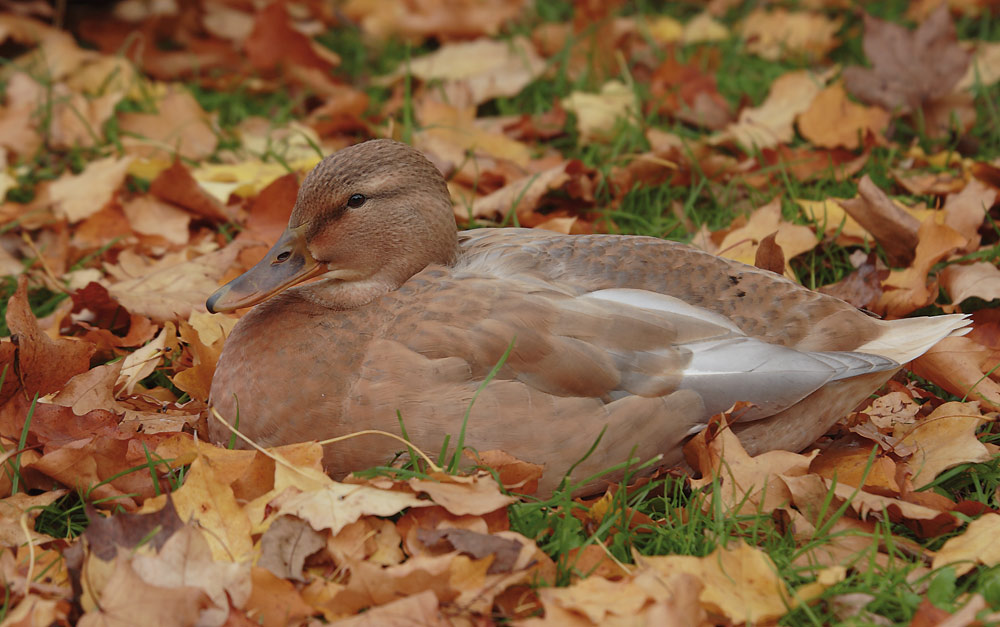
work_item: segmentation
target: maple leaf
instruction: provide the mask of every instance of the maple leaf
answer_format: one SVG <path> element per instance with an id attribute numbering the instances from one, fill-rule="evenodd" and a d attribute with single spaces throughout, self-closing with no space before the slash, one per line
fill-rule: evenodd
<path id="1" fill-rule="evenodd" d="M 58 390 L 72 377 L 87 370 L 96 347 L 92 344 L 65 338 L 53 340 L 41 330 L 29 306 L 27 292 L 28 278 L 23 275 L 18 279 L 17 290 L 7 303 L 6 320 L 16 347 L 16 369 L 12 368 L 14 352 L 11 348 L 2 349 L 0 367 L 6 362 L 8 366 L 5 378 L 4 389 L 8 395 L 13 393 L 13 387 L 8 387 L 7 380 L 19 380 L 27 396 L 42 395 Z M 6 401 L 9 395 L 0 400 Z M 0 346 L 11 346 L 5 343 Z"/>
<path id="2" fill-rule="evenodd" d="M 854 66 L 845 69 L 843 75 L 847 90 L 865 102 L 880 105 L 890 110 L 898 109 L 907 112 L 922 110 L 928 123 L 928 131 L 937 134 L 948 129 L 948 99 L 969 65 L 970 55 L 958 44 L 954 26 L 946 5 L 942 4 L 914 31 L 908 31 L 905 27 L 864 14 L 865 30 L 863 45 L 866 56 L 874 64 L 871 69 Z M 944 112 L 935 109 L 943 102 L 946 106 Z"/>

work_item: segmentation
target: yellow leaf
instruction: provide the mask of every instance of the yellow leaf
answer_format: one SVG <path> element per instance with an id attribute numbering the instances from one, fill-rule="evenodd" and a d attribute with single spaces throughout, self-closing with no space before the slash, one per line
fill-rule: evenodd
<path id="1" fill-rule="evenodd" d="M 619 81 L 612 80 L 604 84 L 598 94 L 575 91 L 562 100 L 562 105 L 566 110 L 576 114 L 578 129 L 583 140 L 606 138 L 619 119 L 633 118 L 637 115 L 638 107 L 636 96 L 632 88 Z"/>
<path id="2" fill-rule="evenodd" d="M 979 518 L 971 522 L 963 534 L 947 540 L 942 548 L 934 556 L 932 568 L 936 569 L 952 564 L 958 577 L 971 571 L 978 564 L 993 566 L 1000 564 L 1000 542 L 996 541 L 1000 533 L 1000 515 L 993 513 L 986 513 Z"/>
<path id="3" fill-rule="evenodd" d="M 778 619 L 788 611 L 787 600 L 789 596 L 786 586 L 777 574 L 777 568 L 765 552 L 739 541 L 729 547 L 720 547 L 706 557 L 680 556 L 646 556 L 636 555 L 636 562 L 641 567 L 649 567 L 666 576 L 687 573 L 700 579 L 704 586 L 699 598 L 703 607 L 712 612 L 723 615 L 737 623 L 762 623 Z"/>

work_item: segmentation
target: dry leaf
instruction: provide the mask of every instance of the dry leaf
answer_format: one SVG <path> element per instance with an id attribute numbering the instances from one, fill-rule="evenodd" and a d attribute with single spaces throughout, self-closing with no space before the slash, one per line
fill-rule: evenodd
<path id="1" fill-rule="evenodd" d="M 916 247 L 914 259 L 910 267 L 900 271 L 893 271 L 883 284 L 885 289 L 879 302 L 879 309 L 894 317 L 901 317 L 932 302 L 937 292 L 936 285 L 932 283 L 928 285 L 929 272 L 933 266 L 965 243 L 965 238 L 948 226 L 937 224 L 933 218 L 929 218 L 920 225 L 918 233 L 919 242 Z"/>
<path id="2" fill-rule="evenodd" d="M 918 489 L 931 482 L 942 471 L 963 463 L 973 463 L 986 461 L 992 457 L 985 445 L 976 438 L 976 430 L 991 419 L 982 415 L 977 403 L 948 402 L 938 407 L 928 416 L 910 425 L 900 425 L 894 431 L 894 436 L 902 438 L 903 443 L 914 448 L 915 452 L 907 462 L 907 466 L 912 474 L 912 482 Z"/>
<path id="3" fill-rule="evenodd" d="M 93 344 L 64 338 L 52 339 L 41 330 L 29 306 L 27 292 L 28 278 L 23 275 L 18 277 L 17 290 L 7 303 L 6 321 L 17 349 L 17 372 L 26 397 L 42 396 L 59 389 L 72 377 L 88 370 L 95 348 Z M 12 394 L 14 389 L 4 384 L 5 394 Z M 13 371 L 8 369 L 5 379 L 13 380 Z M 9 349 L 4 350 L 12 357 L 14 352 Z M 6 401 L 9 396 L 1 400 Z"/>
<path id="4" fill-rule="evenodd" d="M 577 116 L 577 128 L 583 140 L 608 140 L 619 120 L 633 121 L 638 111 L 638 102 L 633 89 L 629 86 L 614 80 L 604 84 L 598 94 L 575 91 L 561 101 L 563 108 Z"/>
<path id="5" fill-rule="evenodd" d="M 680 556 L 636 556 L 637 566 L 650 568 L 667 577 L 683 573 L 697 577 L 704 586 L 699 596 L 702 607 L 712 613 L 724 616 L 737 623 L 762 623 L 778 619 L 788 611 L 789 596 L 784 583 L 777 575 L 777 568 L 765 552 L 738 541 L 729 547 L 719 547 L 706 557 Z"/>
<path id="6" fill-rule="evenodd" d="M 100 211 L 112 198 L 115 193 L 124 183 L 127 171 L 132 159 L 128 157 L 120 158 L 109 157 L 90 162 L 78 176 L 68 172 L 49 185 L 49 199 L 56 214 L 74 223 L 78 222 Z"/>
<path id="7" fill-rule="evenodd" d="M 217 143 L 217 136 L 213 129 L 212 117 L 203 110 L 191 94 L 185 89 L 170 89 L 158 104 L 158 113 L 123 113 L 118 116 L 119 128 L 123 135 L 122 142 L 128 154 L 148 158 L 171 159 L 177 155 L 192 160 L 202 160 L 214 153 Z"/>
<path id="8" fill-rule="evenodd" d="M 819 243 L 816 235 L 810 228 L 784 221 L 781 216 L 781 198 L 776 199 L 754 211 L 745 226 L 729 232 L 719 245 L 718 255 L 750 265 L 754 263 L 760 243 L 770 235 L 775 234 L 775 242 L 779 245 L 785 256 L 784 272 L 786 277 L 794 279 L 795 275 L 787 261 L 814 248 Z"/>
<path id="9" fill-rule="evenodd" d="M 995 410 L 1000 409 L 1000 384 L 994 379 L 998 376 L 996 366 L 1000 359 L 1000 353 L 985 346 L 967 337 L 950 337 L 941 341 L 911 364 L 914 373 L 940 386 L 959 397 L 978 400 L 986 406 Z"/>
<path id="10" fill-rule="evenodd" d="M 710 140 L 713 144 L 717 144 L 734 141 L 747 150 L 755 147 L 759 149 L 772 147 L 792 141 L 794 134 L 794 122 L 797 116 L 807 111 L 831 75 L 829 71 L 817 75 L 802 69 L 784 74 L 774 81 L 766 99 L 760 106 L 743 109 L 740 113 L 737 122 L 728 126 L 722 133 L 715 136 Z"/>
<path id="11" fill-rule="evenodd" d="M 890 118 L 889 113 L 879 107 L 858 105 L 849 100 L 841 82 L 837 82 L 818 94 L 809 108 L 797 118 L 798 128 L 803 137 L 815 145 L 828 148 L 841 147 L 853 150 L 861 146 L 868 133 L 880 138 L 888 126 Z"/>
<path id="12" fill-rule="evenodd" d="M 815 59 L 821 58 L 833 49 L 839 42 L 835 36 L 841 25 L 841 19 L 831 19 L 820 13 L 802 12 L 792 12 L 780 8 L 771 10 L 756 9 L 745 18 L 739 28 L 740 33 L 746 43 L 746 50 L 769 60 L 776 60 L 783 57 L 806 56 Z"/>
<path id="13" fill-rule="evenodd" d="M 867 173 L 858 184 L 859 197 L 848 200 L 837 200 L 838 204 L 863 228 L 875 238 L 885 249 L 891 264 L 898 266 L 906 266 L 913 258 L 918 242 L 919 221 L 895 205 L 889 197 L 871 181 Z"/>
<path id="14" fill-rule="evenodd" d="M 448 103 L 455 107 L 475 106 L 497 97 L 513 97 L 531 82 L 540 76 L 545 64 L 529 40 L 523 37 L 517 37 L 511 40 L 501 41 L 485 38 L 469 42 L 453 43 L 445 45 L 431 53 L 408 60 L 397 71 L 395 76 L 403 76 L 408 72 L 423 81 L 444 81 L 442 88 Z"/>
<path id="15" fill-rule="evenodd" d="M 144 315 L 161 322 L 185 320 L 194 312 L 207 312 L 204 302 L 218 287 L 218 281 L 233 262 L 245 244 L 234 242 L 223 249 L 196 257 L 190 260 L 144 268 L 109 267 L 107 271 L 116 273 L 119 281 L 108 288 L 110 294 L 132 313 Z"/>
<path id="16" fill-rule="evenodd" d="M 954 305 L 958 305 L 967 298 L 979 298 L 986 301 L 990 301 L 1000 298 L 1000 271 L 995 264 L 987 262 L 977 262 L 967 265 L 952 264 L 943 269 L 940 275 L 941 286 L 945 289 Z"/>
<path id="17" fill-rule="evenodd" d="M 946 541 L 943 547 L 935 554 L 932 566 L 934 570 L 950 565 L 954 568 L 957 576 L 961 576 L 971 571 L 979 564 L 991 567 L 1000 564 L 1000 543 L 995 541 L 1000 533 L 1000 515 L 993 513 L 987 513 L 976 520 L 972 521 L 963 533 Z"/>

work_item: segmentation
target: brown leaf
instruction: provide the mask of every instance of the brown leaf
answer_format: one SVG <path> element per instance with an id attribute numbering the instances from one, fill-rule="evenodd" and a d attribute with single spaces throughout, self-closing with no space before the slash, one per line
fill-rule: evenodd
<path id="1" fill-rule="evenodd" d="M 519 460 L 503 451 L 495 450 L 486 451 L 479 453 L 467 449 L 462 453 L 473 460 L 476 464 L 490 468 L 497 473 L 500 482 L 506 490 L 521 494 L 532 494 L 537 490 L 538 482 L 544 472 L 544 466 Z"/>
<path id="2" fill-rule="evenodd" d="M 209 219 L 223 221 L 228 219 L 227 213 L 220 203 L 200 186 L 180 160 L 175 159 L 171 166 L 160 172 L 152 182 L 149 190 L 152 195 L 188 210 L 195 214 Z"/>
<path id="3" fill-rule="evenodd" d="M 28 303 L 27 288 L 28 278 L 23 275 L 18 278 L 18 288 L 8 302 L 6 321 L 17 349 L 17 369 L 6 374 L 9 379 L 16 375 L 28 397 L 39 396 L 58 390 L 72 377 L 89 369 L 90 359 L 95 350 L 94 344 L 63 338 L 53 340 L 41 331 Z M 10 355 L 10 349 L 5 349 L 6 354 Z"/>
<path id="4" fill-rule="evenodd" d="M 779 231 L 775 231 L 761 240 L 755 254 L 754 265 L 759 268 L 771 271 L 780 275 L 784 273 L 785 267 L 785 257 L 780 245 L 775 241 Z"/>
<path id="5" fill-rule="evenodd" d="M 913 259 L 918 241 L 917 233 L 921 223 L 895 205 L 889 197 L 873 183 L 867 173 L 858 184 L 859 198 L 837 201 L 847 212 L 853 218 L 879 242 L 885 250 L 892 265 L 906 267 Z"/>
<path id="6" fill-rule="evenodd" d="M 1000 533 L 1000 515 L 993 513 L 987 513 L 976 520 L 972 521 L 963 533 L 946 541 L 943 547 L 935 554 L 932 566 L 935 570 L 951 564 L 959 577 L 974 569 L 978 563 L 990 567 L 1000 563 L 1000 543 L 995 541 Z"/>
<path id="7" fill-rule="evenodd" d="M 958 44 L 955 30 L 946 5 L 942 4 L 913 32 L 902 26 L 865 15 L 865 32 L 863 42 L 865 54 L 873 64 L 874 68 L 849 67 L 844 70 L 844 79 L 848 90 L 866 102 L 878 104 L 889 110 L 900 108 L 909 111 L 921 109 L 925 104 L 951 92 L 964 73 L 969 63 L 969 54 Z"/>
<path id="8" fill-rule="evenodd" d="M 942 471 L 960 464 L 982 462 L 991 459 L 991 453 L 976 436 L 977 429 L 992 419 L 982 415 L 977 403 L 948 402 L 938 407 L 928 416 L 911 425 L 907 425 L 896 429 L 894 435 L 903 439 L 903 443 L 916 449 L 913 455 L 906 463 L 912 474 L 913 483 L 918 489 L 934 480 Z"/>
<path id="9" fill-rule="evenodd" d="M 807 111 L 832 73 L 828 71 L 818 75 L 804 70 L 797 70 L 782 75 L 772 83 L 767 99 L 759 106 L 746 108 L 740 112 L 737 122 L 728 126 L 722 133 L 713 137 L 710 142 L 716 144 L 734 141 L 747 150 L 754 148 L 763 149 L 790 142 L 794 136 L 794 122 L 797 116 Z"/>
<path id="10" fill-rule="evenodd" d="M 778 476 L 798 476 L 806 473 L 817 452 L 806 455 L 777 450 L 764 453 L 755 457 L 748 455 L 737 437 L 725 423 L 714 418 L 707 428 L 696 435 L 684 446 L 684 453 L 688 463 L 701 473 L 702 478 L 690 481 L 693 488 L 703 487 L 718 482 L 720 501 L 727 512 L 770 512 L 776 507 L 788 501 L 789 495 Z"/>
<path id="11" fill-rule="evenodd" d="M 772 10 L 756 9 L 745 18 L 739 28 L 740 33 L 746 43 L 747 51 L 773 61 L 783 57 L 807 56 L 813 59 L 821 59 L 840 42 L 835 36 L 841 25 L 841 19 L 830 19 L 821 13 L 800 11 L 792 12 L 780 8 Z"/>
<path id="12" fill-rule="evenodd" d="M 446 617 L 439 607 L 439 600 L 432 590 L 426 590 L 368 610 L 357 615 L 337 620 L 336 624 L 341 627 L 407 627 L 419 625 L 423 627 L 451 627 L 454 623 Z"/>
<path id="13" fill-rule="evenodd" d="M 932 216 L 921 224 L 918 233 L 919 239 L 912 264 L 904 270 L 892 272 L 883 284 L 884 291 L 879 302 L 879 309 L 894 317 L 901 317 L 932 302 L 937 294 L 936 286 L 933 281 L 928 285 L 929 274 L 933 266 L 965 244 L 965 238 L 948 226 L 938 224 Z"/>
<path id="14" fill-rule="evenodd" d="M 190 238 L 189 227 L 191 216 L 187 213 L 167 203 L 161 201 L 151 196 L 146 195 L 132 199 L 124 204 L 122 208 L 132 229 L 137 233 L 153 238 L 161 238 L 170 244 L 181 246 L 187 244 Z"/>
<path id="15" fill-rule="evenodd" d="M 840 281 L 832 284 L 820 287 L 817 291 L 839 298 L 858 308 L 869 309 L 873 308 L 880 298 L 882 293 L 882 281 L 889 277 L 890 271 L 886 268 L 879 268 L 879 261 L 876 253 L 872 251 L 856 270 Z"/>
<path id="16" fill-rule="evenodd" d="M 179 156 L 196 161 L 204 159 L 216 150 L 217 136 L 213 129 L 213 118 L 202 109 L 188 90 L 175 88 L 170 90 L 158 104 L 158 113 L 121 113 L 118 118 L 119 126 L 123 136 L 122 142 L 128 154 L 148 158 L 170 159 Z"/>
<path id="17" fill-rule="evenodd" d="M 285 64 L 315 69 L 327 74 L 340 63 L 339 55 L 316 43 L 309 37 L 294 28 L 290 23 L 288 11 L 284 3 L 275 2 L 269 4 L 257 13 L 252 30 L 244 43 L 245 52 L 253 67 L 260 71 L 273 71 Z"/>
<path id="18" fill-rule="evenodd" d="M 245 610 L 252 615 L 254 624 L 277 625 L 301 624 L 307 618 L 316 613 L 316 608 L 306 603 L 294 584 L 290 581 L 277 577 L 267 569 L 254 566 L 251 571 L 252 589 L 251 594 L 245 605 Z"/>
<path id="19" fill-rule="evenodd" d="M 71 223 L 76 223 L 95 214 L 107 205 L 115 193 L 124 183 L 127 171 L 132 159 L 128 157 L 120 158 L 109 157 L 89 163 L 80 174 L 75 175 L 68 171 L 49 185 L 50 201 L 56 214 L 65 218 Z"/>
<path id="20" fill-rule="evenodd" d="M 177 513 L 172 501 L 168 497 L 166 506 L 160 510 L 152 513 L 140 514 L 117 513 L 112 516 L 103 516 L 91 508 L 88 512 L 90 523 L 81 537 L 90 552 L 102 560 L 111 561 L 118 553 L 119 548 L 131 550 L 143 545 L 158 550 L 184 525 Z"/>
<path id="21" fill-rule="evenodd" d="M 841 147 L 853 150 L 859 147 L 869 133 L 879 138 L 888 126 L 890 118 L 889 113 L 878 107 L 867 107 L 856 104 L 848 99 L 842 83 L 838 82 L 819 93 L 809 108 L 797 118 L 797 125 L 803 137 L 815 145 L 828 148 Z"/>
<path id="22" fill-rule="evenodd" d="M 256 566 L 268 569 L 279 578 L 306 581 L 302 572 L 305 560 L 326 545 L 326 537 L 301 519 L 291 516 L 278 516 L 262 535 L 260 541 L 260 554 Z"/>
<path id="23" fill-rule="evenodd" d="M 159 322 L 185 320 L 194 312 L 206 312 L 204 301 L 218 288 L 218 281 L 234 261 L 240 250 L 246 246 L 242 243 L 233 242 L 225 248 L 184 261 L 177 259 L 151 266 L 143 259 L 137 259 L 138 263 L 125 268 L 120 258 L 118 267 L 109 267 L 107 271 L 115 273 L 119 281 L 109 287 L 109 293 L 131 312 L 149 317 Z"/>
<path id="24" fill-rule="evenodd" d="M 487 571 L 488 574 L 506 573 L 511 572 L 521 552 L 523 545 L 518 542 L 493 535 L 480 533 L 463 529 L 441 529 L 433 530 L 421 529 L 417 531 L 417 538 L 430 548 L 439 543 L 446 543 L 455 550 L 468 555 L 478 560 L 488 556 L 494 556 Z"/>
<path id="25" fill-rule="evenodd" d="M 948 195 L 944 202 L 945 223 L 967 238 L 966 250 L 972 250 L 978 248 L 980 240 L 979 228 L 985 220 L 988 212 L 997 200 L 997 190 L 988 186 L 974 178 L 969 181 L 959 193 Z"/>
<path id="26" fill-rule="evenodd" d="M 540 76 L 545 67 L 545 63 L 528 39 L 521 36 L 505 41 L 483 38 L 473 41 L 447 44 L 428 54 L 410 59 L 404 62 L 391 77 L 394 81 L 409 74 L 425 82 L 438 81 L 447 102 L 457 107 L 476 106 L 498 97 L 512 97 L 521 92 L 523 88 Z"/>
<path id="27" fill-rule="evenodd" d="M 959 397 L 978 400 L 986 406 L 995 410 L 1000 408 L 1000 385 L 997 381 L 996 365 L 1000 358 L 1000 351 L 993 350 L 967 337 L 951 337 L 944 339 L 911 364 L 911 368 L 914 373 L 940 386 Z"/>
<path id="28" fill-rule="evenodd" d="M 958 305 L 967 298 L 978 298 L 989 301 L 1000 298 L 1000 271 L 995 264 L 988 262 L 976 262 L 968 265 L 952 264 L 943 269 L 940 275 L 941 286 L 945 289 L 954 305 Z"/>
<path id="29" fill-rule="evenodd" d="M 755 210 L 750 216 L 745 226 L 730 231 L 719 245 L 718 255 L 748 264 L 754 263 L 760 243 L 772 233 L 786 260 L 781 272 L 790 279 L 795 276 L 787 261 L 814 248 L 819 243 L 816 234 L 808 227 L 788 222 L 781 217 L 781 199 L 777 198 L 771 202 Z"/>
<path id="30" fill-rule="evenodd" d="M 210 598 L 200 589 L 193 587 L 162 587 L 150 584 L 137 575 L 133 569 L 129 558 L 123 553 L 117 557 L 113 564 L 113 573 L 100 592 L 99 606 L 83 615 L 78 622 L 79 627 L 100 627 L 116 625 L 161 624 L 168 625 L 195 624 L 202 611 L 212 605 Z"/>

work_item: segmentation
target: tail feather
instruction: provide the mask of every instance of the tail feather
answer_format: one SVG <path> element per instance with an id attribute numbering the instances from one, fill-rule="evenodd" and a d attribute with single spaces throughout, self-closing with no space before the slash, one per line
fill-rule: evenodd
<path id="1" fill-rule="evenodd" d="M 912 361 L 924 353 L 945 337 L 963 335 L 970 331 L 971 320 L 968 314 L 952 314 L 929 317 L 923 317 L 884 321 L 885 331 L 877 338 L 857 348 L 855 352 L 861 352 L 884 356 L 902 364 Z"/>

